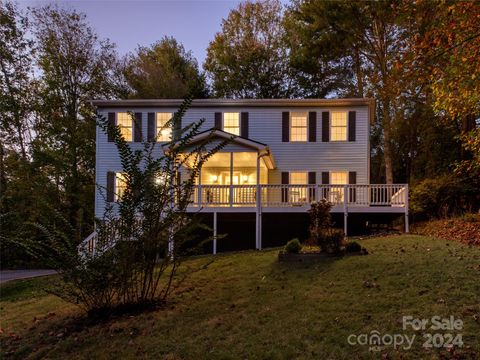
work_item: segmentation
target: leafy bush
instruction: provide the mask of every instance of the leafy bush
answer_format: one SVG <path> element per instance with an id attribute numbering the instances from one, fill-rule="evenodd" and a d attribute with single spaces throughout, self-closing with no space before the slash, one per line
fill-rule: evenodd
<path id="1" fill-rule="evenodd" d="M 295 254 L 299 253 L 302 247 L 302 246 L 298 238 L 293 238 L 295 239 L 291 239 L 285 246 L 285 252 L 290 253 L 295 253 Z"/>
<path id="2" fill-rule="evenodd" d="M 199 133 L 203 120 L 181 129 L 177 124 L 181 124 L 181 120 L 191 100 L 186 100 L 166 126 L 173 127 L 176 142 L 170 142 L 165 152 L 159 152 L 155 142 L 143 141 L 141 149 L 133 150 L 120 133 L 120 129 L 102 117 L 98 119 L 99 126 L 113 138 L 118 150 L 126 181 L 126 187 L 120 199 L 115 203 L 108 203 L 103 219 L 97 219 L 96 240 L 90 250 L 83 242 L 80 247 L 73 235 L 75 231 L 58 211 L 58 221 L 63 221 L 63 227 L 48 228 L 39 224 L 33 224 L 45 234 L 45 241 L 30 243 L 29 252 L 57 271 L 63 280 L 55 293 L 63 299 L 80 305 L 92 315 L 107 316 L 114 312 L 152 307 L 164 304 L 175 285 L 174 278 L 184 254 L 185 243 L 190 239 L 198 224 L 194 217 L 188 216 L 186 210 L 191 198 L 195 179 L 203 163 L 213 154 L 226 145 L 228 141 L 213 145 L 207 150 L 211 137 L 197 147 L 188 145 L 190 139 Z M 194 157 L 190 170 L 190 178 L 179 181 L 177 176 L 180 166 L 190 161 Z M 156 182 L 160 175 L 164 181 Z"/>
<path id="3" fill-rule="evenodd" d="M 333 224 L 330 212 L 332 204 L 324 199 L 318 202 L 312 202 L 309 210 L 310 220 L 310 226 L 309 230 L 312 239 L 315 239 L 317 244 L 321 249 L 323 251 L 331 253 L 335 253 L 340 251 L 341 246 L 344 236 L 341 230 L 333 228 Z"/>
<path id="4" fill-rule="evenodd" d="M 448 174 L 439 177 L 426 179 L 412 187 L 410 194 L 410 209 L 413 214 L 421 218 L 434 218 L 445 217 L 470 211 L 477 207 L 475 199 L 478 196 L 479 190 L 475 188 L 474 183 L 471 179 L 466 179 L 456 175 Z"/>
<path id="5" fill-rule="evenodd" d="M 328 228 L 323 231 L 320 238 L 320 244 L 322 251 L 329 253 L 339 253 L 341 248 L 344 237 L 343 231 L 339 229 L 332 228 Z"/>
<path id="6" fill-rule="evenodd" d="M 352 252 L 360 252 L 362 249 L 362 247 L 358 242 L 354 241 L 350 241 L 346 243 L 345 247 L 345 251 L 349 253 Z"/>

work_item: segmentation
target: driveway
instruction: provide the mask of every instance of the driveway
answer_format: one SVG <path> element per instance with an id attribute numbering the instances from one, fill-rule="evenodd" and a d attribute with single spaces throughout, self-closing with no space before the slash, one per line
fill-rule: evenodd
<path id="1" fill-rule="evenodd" d="M 8 281 L 14 280 L 31 278 L 36 277 L 50 275 L 57 273 L 53 270 L 3 270 L 1 271 L 0 272 L 0 283 L 4 283 Z"/>

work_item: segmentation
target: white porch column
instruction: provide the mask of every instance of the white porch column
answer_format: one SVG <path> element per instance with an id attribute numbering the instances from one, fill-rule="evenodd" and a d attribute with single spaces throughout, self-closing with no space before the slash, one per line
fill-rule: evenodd
<path id="1" fill-rule="evenodd" d="M 217 252 L 217 211 L 213 212 L 213 254 L 215 255 Z"/>
<path id="2" fill-rule="evenodd" d="M 261 208 L 261 198 L 260 175 L 260 155 L 261 154 L 257 153 L 256 174 L 256 249 L 261 251 L 262 245 L 262 229 Z"/>
<path id="3" fill-rule="evenodd" d="M 344 207 L 344 234 L 346 238 L 348 235 L 347 231 L 348 229 L 348 206 L 347 208 L 348 195 L 349 195 L 347 191 L 348 191 L 348 186 L 345 185 L 344 188 L 344 197 L 343 201 Z"/>
<path id="4" fill-rule="evenodd" d="M 201 207 L 202 205 L 202 185 L 201 181 L 202 173 L 202 168 L 199 169 L 198 181 L 197 194 L 197 198 L 198 206 Z"/>
<path id="5" fill-rule="evenodd" d="M 229 199 L 229 203 L 231 208 L 233 205 L 233 185 L 232 187 L 233 181 L 233 160 L 234 160 L 233 156 L 233 152 L 230 152 L 230 184 Z"/>
<path id="6" fill-rule="evenodd" d="M 405 202 L 404 200 L 405 208 L 405 233 L 409 233 L 409 191 L 408 184 L 406 184 L 405 187 Z"/>

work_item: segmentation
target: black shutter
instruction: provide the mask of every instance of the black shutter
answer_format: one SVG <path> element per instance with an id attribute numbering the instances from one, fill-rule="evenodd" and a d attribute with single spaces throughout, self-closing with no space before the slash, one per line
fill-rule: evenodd
<path id="1" fill-rule="evenodd" d="M 308 172 L 308 183 L 309 185 L 313 185 L 316 184 L 316 172 Z M 309 188 L 309 201 L 311 202 L 315 200 L 315 188 Z"/>
<path id="2" fill-rule="evenodd" d="M 151 112 L 149 112 L 148 115 L 148 122 L 147 127 L 148 137 L 148 141 L 153 142 L 155 141 L 156 135 L 156 128 L 155 113 Z"/>
<path id="3" fill-rule="evenodd" d="M 348 141 L 356 141 L 356 111 L 349 111 L 348 118 Z"/>
<path id="4" fill-rule="evenodd" d="M 281 175 L 281 183 L 284 184 L 289 184 L 289 173 L 287 172 L 282 172 Z M 282 188 L 282 202 L 288 202 L 288 188 Z"/>
<path id="5" fill-rule="evenodd" d="M 329 184 L 329 172 L 322 172 L 322 184 Z"/>
<path id="6" fill-rule="evenodd" d="M 242 112 L 241 115 L 241 122 L 240 135 L 245 138 L 248 138 L 249 136 L 249 113 L 247 112 Z"/>
<path id="7" fill-rule="evenodd" d="M 356 189 L 354 188 L 350 188 L 349 191 L 349 202 L 354 203 L 356 202 Z M 349 172 L 349 184 L 355 185 L 357 182 L 357 176 L 356 172 Z"/>
<path id="8" fill-rule="evenodd" d="M 215 112 L 215 123 L 214 128 L 216 129 L 221 130 L 223 129 L 222 124 L 222 113 L 220 112 Z"/>
<path id="9" fill-rule="evenodd" d="M 108 118 L 109 128 L 115 126 L 116 124 L 116 114 L 113 112 L 109 112 L 108 114 Z M 114 142 L 113 135 L 110 130 L 111 129 L 108 129 L 107 133 L 108 135 L 108 142 Z"/>
<path id="10" fill-rule="evenodd" d="M 328 200 L 329 198 L 330 189 L 327 187 L 323 188 L 322 187 L 321 195 L 320 193 L 322 199 L 324 199 Z M 322 172 L 322 184 L 327 185 L 328 185 L 330 181 L 329 176 L 329 172 Z"/>
<path id="11" fill-rule="evenodd" d="M 134 130 L 134 142 L 141 142 L 142 140 L 142 113 L 135 113 L 134 116 L 134 122 L 133 126 Z"/>
<path id="12" fill-rule="evenodd" d="M 290 134 L 289 135 L 290 123 L 290 116 L 289 112 L 282 112 L 282 142 L 289 142 Z"/>
<path id="13" fill-rule="evenodd" d="M 114 201 L 115 181 L 115 173 L 110 171 L 108 172 L 107 173 L 107 202 L 112 202 Z"/>
<path id="14" fill-rule="evenodd" d="M 308 126 L 309 136 L 309 142 L 316 142 L 317 122 L 317 113 L 315 112 L 309 112 Z"/>
<path id="15" fill-rule="evenodd" d="M 330 124 L 330 116 L 329 112 L 322 112 L 322 142 L 328 142 L 330 138 L 329 134 Z"/>

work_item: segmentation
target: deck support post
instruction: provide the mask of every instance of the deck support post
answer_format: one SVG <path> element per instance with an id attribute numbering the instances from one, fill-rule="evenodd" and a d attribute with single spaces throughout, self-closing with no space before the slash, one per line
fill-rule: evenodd
<path id="1" fill-rule="evenodd" d="M 262 229 L 261 208 L 261 199 L 260 176 L 260 154 L 257 154 L 256 173 L 256 249 L 261 251 L 262 245 Z"/>
<path id="2" fill-rule="evenodd" d="M 215 210 L 213 213 L 213 254 L 215 255 L 217 252 L 217 213 Z"/>
<path id="3" fill-rule="evenodd" d="M 348 235 L 348 209 L 347 205 L 348 195 L 349 195 L 347 191 L 348 191 L 348 187 L 346 186 L 344 186 L 344 197 L 343 201 L 344 209 L 344 236 L 347 237 Z"/>
<path id="4" fill-rule="evenodd" d="M 230 184 L 229 199 L 229 203 L 230 207 L 233 207 L 233 185 L 232 187 L 233 181 L 233 163 L 234 159 L 233 152 L 231 152 L 230 155 Z"/>
<path id="5" fill-rule="evenodd" d="M 404 200 L 405 208 L 405 233 L 409 233 L 409 203 L 408 199 L 409 197 L 409 193 L 408 184 L 406 184 L 405 187 L 405 202 Z"/>
<path id="6" fill-rule="evenodd" d="M 198 180 L 198 185 L 197 189 L 198 193 L 197 194 L 197 198 L 198 206 L 200 207 L 202 204 L 202 185 L 201 180 L 202 174 L 202 170 L 200 167 L 199 171 Z"/>

